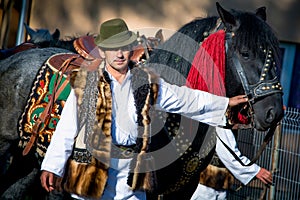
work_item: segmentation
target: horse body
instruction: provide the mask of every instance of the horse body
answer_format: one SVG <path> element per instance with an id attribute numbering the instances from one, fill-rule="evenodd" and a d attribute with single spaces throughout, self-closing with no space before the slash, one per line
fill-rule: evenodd
<path id="1" fill-rule="evenodd" d="M 225 43 L 226 47 L 225 88 L 226 92 L 224 95 L 230 97 L 244 94 L 250 99 L 249 104 L 238 106 L 233 112 L 239 116 L 244 115 L 251 127 L 264 131 L 268 130 L 272 132 L 283 116 L 283 107 L 281 87 L 276 75 L 277 71 L 276 67 L 279 67 L 279 43 L 271 29 L 265 22 L 266 16 L 264 7 L 257 9 L 255 13 L 235 11 L 229 12 L 225 10 L 217 3 L 217 8 L 220 16 L 211 17 L 203 19 L 197 19 L 185 25 L 167 41 L 160 46 L 153 53 L 148 61 L 149 67 L 153 68 L 167 81 L 180 85 L 185 85 L 200 44 L 211 34 L 223 29 L 226 33 Z M 201 142 L 200 146 L 196 143 L 192 143 L 187 149 L 187 155 L 195 153 L 200 159 L 199 163 L 200 167 L 195 169 L 194 173 L 188 173 L 184 167 L 189 156 L 180 155 L 174 166 L 171 164 L 164 169 L 157 171 L 157 175 L 167 190 L 161 192 L 164 199 L 189 199 L 197 186 L 200 172 L 208 163 L 211 157 L 210 153 L 206 154 L 206 157 L 202 157 L 198 154 L 205 145 L 208 151 L 213 150 L 214 144 L 203 142 L 204 134 L 212 134 L 213 132 L 205 131 L 205 125 L 200 123 L 197 132 L 185 132 L 185 134 L 192 134 L 195 141 Z M 177 186 L 173 183 L 177 181 L 184 184 L 170 192 L 170 188 Z M 181 169 L 181 174 L 186 177 L 190 175 L 189 180 L 185 179 L 180 179 L 180 171 L 176 167 Z M 166 121 L 174 118 L 174 114 L 170 114 Z M 206 84 L 216 84 L 213 79 Z M 173 127 L 165 126 L 164 130 L 167 130 Z M 172 135 L 172 139 L 176 139 L 177 135 Z M 204 163 L 202 159 L 207 159 Z"/>
<path id="2" fill-rule="evenodd" d="M 26 104 L 33 82 L 33 80 L 42 64 L 52 55 L 63 52 L 70 52 L 64 49 L 58 48 L 47 48 L 43 49 L 35 48 L 37 49 L 32 49 L 22 52 L 13 55 L 6 59 L 0 61 L 0 77 L 1 75 L 0 84 L 1 91 L 0 94 L 0 109 L 1 113 L 0 128 L 1 135 L 0 140 L 0 157 L 3 156 L 8 149 L 11 143 L 20 138 L 19 137 L 17 127 L 19 117 L 22 113 Z"/>
<path id="3" fill-rule="evenodd" d="M 197 19 L 185 25 L 169 39 L 155 50 L 146 62 L 149 67 L 153 68 L 167 81 L 181 86 L 185 85 L 195 56 L 201 43 L 212 33 L 220 29 L 226 30 L 226 63 L 224 84 L 226 91 L 225 96 L 230 97 L 241 94 L 246 94 L 252 102 L 237 110 L 245 110 L 247 119 L 252 120 L 248 123 L 260 130 L 266 130 L 276 125 L 283 115 L 281 94 L 280 89 L 269 89 L 269 93 L 260 88 L 267 86 L 271 87 L 277 83 L 275 65 L 279 64 L 278 59 L 279 49 L 277 40 L 269 26 L 265 22 L 265 12 L 263 8 L 258 9 L 256 13 L 249 13 L 234 11 L 228 12 L 217 3 L 219 16 L 202 19 Z M 207 125 L 189 120 L 179 115 L 165 113 L 164 120 L 159 120 L 159 127 L 164 127 L 153 137 L 158 137 L 149 149 L 155 152 L 166 143 L 185 146 L 182 153 L 178 153 L 178 158 L 174 163 L 160 169 L 155 172 L 159 179 L 156 192 L 151 194 L 155 199 L 157 194 L 163 194 L 165 199 L 189 199 L 193 193 L 199 181 L 199 174 L 207 165 L 210 161 L 215 143 L 214 130 Z M 39 68 L 47 58 L 56 53 L 68 52 L 68 50 L 53 48 L 44 48 L 31 50 L 16 54 L 0 62 L 1 77 L 0 82 L 1 89 L 0 96 L 1 113 L 0 126 L 0 157 L 6 152 L 11 141 L 18 139 L 17 130 L 18 117 L 22 114 L 34 78 Z M 269 54 L 274 62 L 277 63 L 266 67 L 266 59 Z M 236 65 L 240 65 L 244 71 L 240 72 L 236 70 Z M 243 83 L 240 73 L 246 77 Z M 189 141 L 187 144 L 181 144 L 182 140 Z M 267 83 L 261 82 L 262 76 Z M 262 75 L 265 68 L 268 72 Z M 160 143 L 160 137 L 164 144 Z M 268 54 L 269 49 L 272 53 Z M 258 91 L 261 95 L 257 96 Z"/>

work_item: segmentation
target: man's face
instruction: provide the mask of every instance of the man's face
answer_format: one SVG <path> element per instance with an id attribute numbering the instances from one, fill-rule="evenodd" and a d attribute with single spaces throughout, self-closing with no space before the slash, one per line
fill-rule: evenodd
<path id="1" fill-rule="evenodd" d="M 119 71 L 120 72 L 127 71 L 129 61 L 131 54 L 131 49 L 127 47 L 128 48 L 111 49 L 107 49 L 103 51 L 101 56 L 104 56 L 105 58 L 107 67 L 111 67 L 115 70 Z"/>

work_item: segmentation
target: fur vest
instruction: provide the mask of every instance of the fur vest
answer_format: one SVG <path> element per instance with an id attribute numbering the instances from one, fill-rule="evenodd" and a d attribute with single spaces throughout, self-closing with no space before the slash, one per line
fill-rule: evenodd
<path id="1" fill-rule="evenodd" d="M 234 182 L 234 178 L 232 174 L 230 172 L 224 165 L 215 152 L 215 153 L 210 163 L 200 174 L 200 180 L 199 182 L 203 185 L 210 187 L 216 190 L 229 190 L 233 184 Z"/>
<path id="2" fill-rule="evenodd" d="M 76 139 L 71 157 L 68 162 L 64 179 L 64 187 L 67 192 L 73 193 L 84 197 L 97 198 L 101 197 L 108 177 L 108 172 L 109 164 L 112 153 L 111 124 L 112 120 L 112 97 L 109 78 L 107 73 L 100 66 L 98 70 L 89 70 L 82 68 L 73 74 L 70 82 L 75 92 L 77 98 L 79 126 L 80 130 Z M 131 186 L 132 189 L 143 189 L 147 190 L 151 188 L 151 175 L 144 173 L 138 173 L 143 157 L 147 150 L 149 134 L 150 114 L 151 107 L 155 102 L 157 98 L 158 92 L 157 76 L 147 68 L 137 67 L 131 69 L 132 77 L 132 86 L 137 115 L 138 132 L 140 140 L 137 140 L 135 150 L 137 155 L 133 162 L 134 173 L 130 174 Z"/>

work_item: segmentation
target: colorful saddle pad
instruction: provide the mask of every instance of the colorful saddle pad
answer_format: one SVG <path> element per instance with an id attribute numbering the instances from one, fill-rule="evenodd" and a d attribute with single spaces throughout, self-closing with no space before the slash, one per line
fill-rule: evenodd
<path id="1" fill-rule="evenodd" d="M 35 150 L 40 158 L 43 158 L 46 152 L 48 145 L 50 144 L 51 138 L 58 122 L 60 120 L 60 116 L 66 100 L 71 90 L 71 87 L 69 83 L 68 77 L 72 70 L 76 69 L 79 66 L 69 65 L 64 69 L 63 74 L 60 68 L 64 62 L 69 58 L 79 56 L 75 54 L 56 54 L 48 59 L 40 69 L 33 83 L 33 86 L 24 111 L 19 121 L 18 128 L 19 134 L 20 136 L 19 147 L 24 148 L 28 145 L 30 139 L 33 135 L 33 131 L 35 124 L 47 107 L 49 103 L 52 103 L 50 110 L 48 111 L 48 115 L 38 128 L 36 137 L 34 140 Z M 56 93 L 56 97 L 50 102 L 54 93 Z"/>

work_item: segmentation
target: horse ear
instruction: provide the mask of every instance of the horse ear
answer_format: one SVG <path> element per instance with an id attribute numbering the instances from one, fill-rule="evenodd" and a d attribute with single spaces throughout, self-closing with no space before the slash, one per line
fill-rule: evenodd
<path id="1" fill-rule="evenodd" d="M 164 42 L 164 37 L 162 33 L 162 29 L 160 29 L 156 32 L 155 37 L 156 38 L 158 38 L 161 44 L 162 43 Z"/>
<path id="2" fill-rule="evenodd" d="M 52 33 L 52 38 L 58 40 L 60 36 L 60 32 L 57 28 L 53 34 Z"/>
<path id="3" fill-rule="evenodd" d="M 266 17 L 267 19 L 266 14 L 266 7 L 261 7 L 257 9 L 256 10 L 256 16 L 257 16 L 263 20 L 266 21 Z"/>
<path id="4" fill-rule="evenodd" d="M 231 28 L 232 28 L 232 27 L 237 25 L 235 18 L 232 14 L 223 8 L 221 6 L 217 1 L 216 4 L 216 5 L 218 13 L 222 21 L 225 25 L 226 27 Z"/>
<path id="5" fill-rule="evenodd" d="M 31 39 L 36 32 L 36 31 L 31 28 L 25 23 L 24 24 L 27 34 L 28 33 L 30 37 Z"/>

